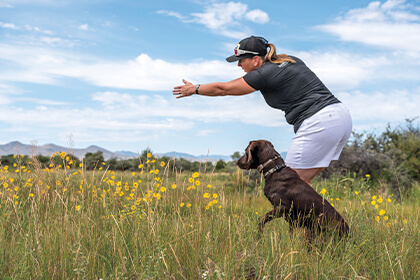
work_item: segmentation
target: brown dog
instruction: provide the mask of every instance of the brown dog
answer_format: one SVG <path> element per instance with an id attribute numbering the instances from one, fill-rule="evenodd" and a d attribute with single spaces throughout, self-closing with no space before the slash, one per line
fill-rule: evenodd
<path id="1" fill-rule="evenodd" d="M 291 231 L 298 226 L 309 230 L 310 241 L 316 232 L 334 231 L 338 231 L 340 237 L 347 234 L 349 230 L 348 225 L 339 213 L 320 195 L 309 185 L 301 179 L 297 173 L 292 169 L 284 165 L 284 162 L 280 155 L 269 141 L 261 140 L 256 141 L 251 141 L 245 151 L 245 154 L 237 161 L 237 165 L 242 169 L 256 169 L 264 174 L 265 180 L 264 194 L 275 208 L 260 218 L 259 229 L 261 232 L 265 224 L 273 219 L 284 215 L 285 218 L 289 223 Z"/>

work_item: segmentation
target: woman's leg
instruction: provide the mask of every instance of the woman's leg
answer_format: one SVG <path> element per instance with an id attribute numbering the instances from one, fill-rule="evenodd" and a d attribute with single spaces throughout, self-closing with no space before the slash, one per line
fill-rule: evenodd
<path id="1" fill-rule="evenodd" d="M 323 169 L 326 169 L 323 167 L 319 168 L 303 169 L 293 169 L 297 172 L 301 179 L 310 185 L 313 178 L 322 172 Z"/>

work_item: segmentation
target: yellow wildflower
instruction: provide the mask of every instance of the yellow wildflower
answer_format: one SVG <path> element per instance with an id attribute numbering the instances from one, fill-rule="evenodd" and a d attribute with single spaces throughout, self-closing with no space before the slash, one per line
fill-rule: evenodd
<path id="1" fill-rule="evenodd" d="M 380 210 L 379 215 L 382 216 L 385 214 L 385 210 L 381 209 L 383 210 Z"/>
<path id="2" fill-rule="evenodd" d="M 80 204 L 79 206 L 78 204 L 75 208 L 76 211 L 79 211 L 81 208 Z"/>
<path id="3" fill-rule="evenodd" d="M 175 183 L 174 184 L 173 183 L 171 187 L 173 188 L 171 189 L 176 189 L 177 187 Z"/>
<path id="4" fill-rule="evenodd" d="M 217 193 L 213 194 L 213 198 L 217 198 L 219 196 L 216 194 Z"/>
<path id="5" fill-rule="evenodd" d="M 210 196 L 210 194 L 208 193 L 206 193 L 202 196 L 205 198 L 209 198 Z"/>
<path id="6" fill-rule="evenodd" d="M 199 175 L 199 173 L 197 172 L 193 173 L 192 176 L 193 178 L 197 178 Z"/>
<path id="7" fill-rule="evenodd" d="M 161 161 L 160 166 L 163 167 L 165 166 L 165 162 L 163 161 Z"/>

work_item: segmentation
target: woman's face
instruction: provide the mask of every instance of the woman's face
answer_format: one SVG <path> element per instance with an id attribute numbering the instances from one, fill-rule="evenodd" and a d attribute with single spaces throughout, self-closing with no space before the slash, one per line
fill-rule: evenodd
<path id="1" fill-rule="evenodd" d="M 252 58 L 244 58 L 238 61 L 238 67 L 241 67 L 244 71 L 244 72 L 248 73 L 258 68 L 258 61 L 256 61 L 258 57 L 259 56 L 256 56 Z"/>

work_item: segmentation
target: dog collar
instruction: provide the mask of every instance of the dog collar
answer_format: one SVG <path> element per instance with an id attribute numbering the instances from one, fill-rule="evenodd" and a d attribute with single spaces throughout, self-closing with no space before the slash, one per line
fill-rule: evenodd
<path id="1" fill-rule="evenodd" d="M 285 165 L 277 165 L 275 166 L 263 174 L 264 176 L 264 178 L 269 175 L 281 170 L 287 166 Z"/>
<path id="2" fill-rule="evenodd" d="M 281 157 L 277 155 L 274 158 L 270 159 L 264 163 L 259 165 L 257 168 L 258 172 L 262 173 L 265 166 L 266 166 L 273 161 Z"/>

